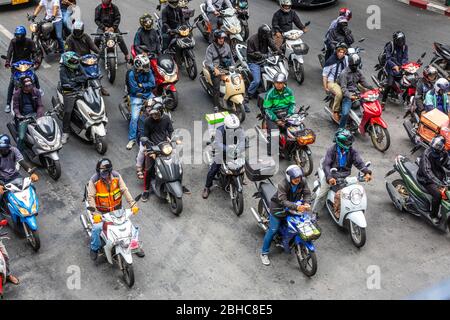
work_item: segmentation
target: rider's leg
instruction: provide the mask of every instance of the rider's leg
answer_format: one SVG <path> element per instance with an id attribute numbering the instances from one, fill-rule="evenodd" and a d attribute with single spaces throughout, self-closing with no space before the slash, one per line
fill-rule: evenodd
<path id="1" fill-rule="evenodd" d="M 437 218 L 440 206 L 441 200 L 441 194 L 439 190 L 439 187 L 435 184 L 427 184 L 429 185 L 424 185 L 424 186 L 427 191 L 432 197 L 432 203 L 431 201 L 432 206 L 430 216 L 432 218 Z"/>
<path id="2" fill-rule="evenodd" d="M 91 251 L 96 252 L 98 252 L 101 248 L 101 241 L 100 236 L 103 226 L 103 222 L 97 222 L 99 223 L 94 223 L 92 227 L 91 241 L 90 245 L 91 249 Z"/>
<path id="3" fill-rule="evenodd" d="M 66 139 L 62 139 L 64 144 L 64 140 L 67 141 L 67 138 L 70 132 L 71 115 L 72 115 L 73 110 L 76 97 L 73 95 L 69 94 L 65 94 L 64 96 L 63 94 L 64 111 L 63 120 L 63 134 L 65 135 Z"/>
<path id="4" fill-rule="evenodd" d="M 261 80 L 261 68 L 258 64 L 250 63 L 248 64 L 253 79 L 249 86 L 248 91 L 248 97 L 254 97 L 260 84 Z"/>
<path id="5" fill-rule="evenodd" d="M 18 136 L 17 146 L 19 150 L 20 151 L 22 152 L 24 148 L 24 141 L 28 126 L 28 121 L 19 121 L 18 124 L 17 128 Z"/>
<path id="6" fill-rule="evenodd" d="M 64 49 L 63 30 L 63 21 L 61 20 L 57 22 L 54 22 L 53 25 L 55 30 L 56 36 L 59 46 L 59 53 L 64 53 Z"/>
<path id="7" fill-rule="evenodd" d="M 347 123 L 349 113 L 351 109 L 352 104 L 352 100 L 350 98 L 346 97 L 344 97 L 342 105 L 341 118 L 339 126 L 339 128 L 345 128 L 345 127 Z"/>
<path id="8" fill-rule="evenodd" d="M 275 217 L 274 215 L 270 214 L 269 222 L 269 226 L 268 230 L 267 230 L 264 238 L 263 245 L 261 253 L 263 255 L 268 255 L 270 249 L 271 243 L 274 237 L 278 231 L 281 223 L 280 219 Z"/>
<path id="9" fill-rule="evenodd" d="M 126 59 L 128 63 L 130 58 L 129 56 L 129 52 L 126 44 L 124 40 L 123 36 L 118 36 L 118 43 L 120 48 L 122 52 L 125 56 L 125 60 Z M 117 30 L 117 32 L 120 32 L 120 30 Z"/>
<path id="10" fill-rule="evenodd" d="M 341 199 L 341 190 L 337 190 L 335 194 L 334 205 L 334 212 L 336 219 L 339 219 L 340 217 Z"/>
<path id="11" fill-rule="evenodd" d="M 216 108 L 220 108 L 221 104 L 220 103 L 221 96 L 220 98 L 220 76 L 215 76 L 212 74 L 211 74 L 213 85 L 213 99 L 214 107 Z"/>
<path id="12" fill-rule="evenodd" d="M 141 98 L 134 97 L 130 97 L 131 103 L 131 117 L 129 127 L 128 140 L 129 142 L 137 140 L 136 139 L 136 138 L 138 127 L 138 122 L 141 109 L 141 108 L 143 101 Z"/>

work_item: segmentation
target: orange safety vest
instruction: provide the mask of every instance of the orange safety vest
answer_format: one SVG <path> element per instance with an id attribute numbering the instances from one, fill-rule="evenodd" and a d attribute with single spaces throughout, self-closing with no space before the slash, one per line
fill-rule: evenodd
<path id="1" fill-rule="evenodd" d="M 111 183 L 108 183 L 99 178 L 94 183 L 96 190 L 95 200 L 97 209 L 101 212 L 109 212 L 120 209 L 122 206 L 122 194 L 120 190 L 119 183 L 119 176 L 113 173 Z"/>

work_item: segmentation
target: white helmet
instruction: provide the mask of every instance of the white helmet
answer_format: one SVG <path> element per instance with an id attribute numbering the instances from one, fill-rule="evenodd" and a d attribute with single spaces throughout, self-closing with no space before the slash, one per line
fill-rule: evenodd
<path id="1" fill-rule="evenodd" d="M 444 94 L 448 92 L 449 88 L 449 82 L 445 78 L 441 78 L 437 80 L 434 85 L 434 89 L 436 94 Z M 438 92 L 443 91 L 440 93 Z"/>
<path id="2" fill-rule="evenodd" d="M 141 71 L 148 72 L 150 71 L 150 60 L 147 55 L 141 54 L 139 55 L 137 55 L 134 60 L 134 66 L 137 71 Z"/>
<path id="3" fill-rule="evenodd" d="M 228 114 L 224 119 L 224 123 L 225 129 L 236 129 L 240 127 L 240 121 L 238 117 L 234 114 Z"/>
<path id="4" fill-rule="evenodd" d="M 297 165 L 292 165 L 288 167 L 285 172 L 286 180 L 290 183 L 291 183 L 293 179 L 300 178 L 302 178 L 303 180 L 304 174 L 302 168 Z"/>
<path id="5" fill-rule="evenodd" d="M 279 3 L 280 6 L 283 11 L 288 12 L 290 11 L 292 5 L 292 1 L 290 0 L 280 0 Z M 284 7 L 286 6 L 287 8 Z"/>

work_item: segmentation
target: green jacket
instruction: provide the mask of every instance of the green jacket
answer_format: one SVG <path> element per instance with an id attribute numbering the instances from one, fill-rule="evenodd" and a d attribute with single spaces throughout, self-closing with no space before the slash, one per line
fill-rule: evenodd
<path id="1" fill-rule="evenodd" d="M 296 103 L 295 102 L 295 98 L 293 92 L 290 88 L 286 87 L 281 93 L 277 91 L 273 86 L 266 94 L 263 105 L 266 115 L 273 121 L 277 121 L 278 119 L 276 112 L 283 109 L 288 109 L 288 115 L 294 114 L 295 110 Z"/>

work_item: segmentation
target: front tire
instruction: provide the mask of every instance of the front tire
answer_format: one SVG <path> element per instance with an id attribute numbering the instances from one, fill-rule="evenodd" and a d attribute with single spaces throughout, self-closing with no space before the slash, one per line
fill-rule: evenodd
<path id="1" fill-rule="evenodd" d="M 25 234 L 28 234 L 27 240 L 28 242 L 35 252 L 38 252 L 40 248 L 40 238 L 38 230 L 32 231 L 34 230 L 30 230 L 26 224 L 24 224 Z"/>
<path id="2" fill-rule="evenodd" d="M 171 111 L 173 111 L 177 108 L 178 104 L 178 92 L 176 91 L 171 91 L 169 90 L 167 94 L 170 100 L 169 103 L 167 103 L 166 107 Z"/>
<path id="3" fill-rule="evenodd" d="M 313 169 L 313 162 L 312 155 L 307 153 L 305 149 L 302 149 L 296 148 L 294 155 L 294 159 L 296 164 L 302 168 L 305 176 L 309 176 L 312 173 Z"/>
<path id="4" fill-rule="evenodd" d="M 296 80 L 300 86 L 304 81 L 305 77 L 303 64 L 296 60 L 293 60 L 294 75 Z"/>
<path id="5" fill-rule="evenodd" d="M 233 186 L 234 199 L 232 201 L 233 209 L 235 213 L 238 217 L 243 213 L 244 207 L 244 200 L 243 193 L 236 190 L 235 186 Z"/>
<path id="6" fill-rule="evenodd" d="M 370 134 L 372 142 L 374 146 L 377 150 L 381 152 L 385 152 L 389 148 L 390 144 L 390 135 L 388 130 L 377 124 L 374 124 L 370 129 Z"/>
<path id="7" fill-rule="evenodd" d="M 182 198 L 178 198 L 171 194 L 169 194 L 170 202 L 169 200 L 170 205 L 170 209 L 171 211 L 174 215 L 179 216 L 181 213 L 183 209 L 183 202 Z"/>
<path id="8" fill-rule="evenodd" d="M 185 52 L 184 57 L 184 59 L 185 67 L 189 77 L 191 80 L 195 80 L 198 72 L 195 58 L 193 58 L 194 53 L 192 52 Z"/>
<path id="9" fill-rule="evenodd" d="M 361 227 L 360 227 L 353 222 L 349 220 L 348 223 L 349 223 L 349 227 L 350 235 L 352 242 L 355 246 L 356 248 L 360 248 L 364 246 L 366 241 L 366 229 Z"/>
<path id="10" fill-rule="evenodd" d="M 232 112 L 236 114 L 236 115 L 239 119 L 241 124 L 245 121 L 246 117 L 245 109 L 243 104 L 242 103 L 238 104 L 231 102 L 232 106 Z"/>
<path id="11" fill-rule="evenodd" d="M 97 140 L 95 144 L 95 148 L 97 152 L 101 155 L 104 155 L 106 152 L 108 147 L 106 141 L 105 142 L 103 137 L 101 138 L 97 138 Z"/>
<path id="12" fill-rule="evenodd" d="M 247 40 L 249 36 L 249 26 L 247 22 L 241 21 L 241 35 L 244 41 L 248 41 Z"/>
<path id="13" fill-rule="evenodd" d="M 52 179 L 56 181 L 60 178 L 61 174 L 61 165 L 59 160 L 57 160 L 47 159 L 47 168 L 46 168 L 49 175 Z"/>
<path id="14" fill-rule="evenodd" d="M 315 252 L 309 251 L 309 250 L 306 246 L 299 244 L 297 244 L 294 249 L 295 249 L 295 252 L 300 269 L 306 276 L 311 277 L 315 275 L 317 271 L 317 258 Z"/>
<path id="15" fill-rule="evenodd" d="M 114 83 L 116 76 L 116 58 L 112 57 L 111 57 L 107 59 L 107 64 L 108 68 L 107 73 L 109 82 L 112 84 Z"/>
<path id="16" fill-rule="evenodd" d="M 122 256 L 120 256 L 121 261 L 122 259 L 122 264 L 123 268 L 122 270 L 123 278 L 125 282 L 129 288 L 133 287 L 135 280 L 133 266 L 132 264 L 129 264 L 124 260 Z"/>

